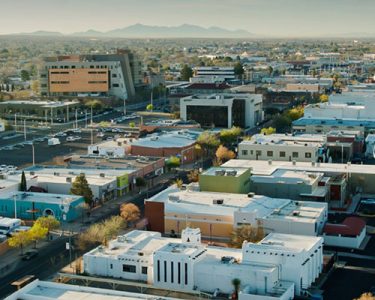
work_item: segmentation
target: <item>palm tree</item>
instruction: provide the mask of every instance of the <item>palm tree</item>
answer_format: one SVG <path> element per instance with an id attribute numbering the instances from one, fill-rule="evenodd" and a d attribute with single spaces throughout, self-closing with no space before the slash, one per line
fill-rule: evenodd
<path id="1" fill-rule="evenodd" d="M 232 285 L 234 286 L 235 294 L 235 299 L 238 299 L 238 295 L 241 283 L 241 280 L 237 278 L 234 278 L 232 281 Z"/>

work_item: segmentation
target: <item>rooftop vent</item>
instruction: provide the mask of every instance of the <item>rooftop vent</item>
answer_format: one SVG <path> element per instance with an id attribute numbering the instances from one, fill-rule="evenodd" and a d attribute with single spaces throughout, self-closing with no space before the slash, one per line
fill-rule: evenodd
<path id="1" fill-rule="evenodd" d="M 32 171 L 31 170 L 30 175 L 35 175 L 35 173 L 36 172 Z"/>
<path id="2" fill-rule="evenodd" d="M 71 183 L 72 182 L 72 178 L 71 177 L 67 177 L 66 180 L 67 183 Z"/>
<path id="3" fill-rule="evenodd" d="M 104 173 L 100 173 L 100 177 L 105 177 L 105 174 Z"/>
<path id="4" fill-rule="evenodd" d="M 248 198 L 253 198 L 255 195 L 255 193 L 251 192 L 247 194 Z"/>
<path id="5" fill-rule="evenodd" d="M 214 201 L 213 199 L 213 204 L 222 205 L 224 201 L 223 199 L 215 199 Z"/>
<path id="6" fill-rule="evenodd" d="M 235 262 L 237 260 L 234 257 L 230 256 L 224 256 L 222 257 L 221 258 L 221 262 L 224 264 L 230 264 Z"/>
<path id="7" fill-rule="evenodd" d="M 293 211 L 292 215 L 295 216 L 299 216 L 300 214 L 300 212 L 298 211 Z"/>
<path id="8" fill-rule="evenodd" d="M 295 167 L 296 164 L 296 161 L 294 160 L 293 159 L 292 163 Z"/>
<path id="9" fill-rule="evenodd" d="M 272 165 L 272 160 L 268 160 L 268 164 L 271 165 Z"/>

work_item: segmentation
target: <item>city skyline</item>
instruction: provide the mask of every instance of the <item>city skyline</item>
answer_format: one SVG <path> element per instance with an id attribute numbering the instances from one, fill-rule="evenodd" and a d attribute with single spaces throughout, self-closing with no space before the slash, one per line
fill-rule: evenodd
<path id="1" fill-rule="evenodd" d="M 139 23 L 154 26 L 178 26 L 182 24 L 191 24 L 201 26 L 206 28 L 216 26 L 231 30 L 245 30 L 257 37 L 335 37 L 375 36 L 375 32 L 372 28 L 372 12 L 375 7 L 375 2 L 368 0 L 359 1 L 351 0 L 312 1 L 304 0 L 287 0 L 283 1 L 271 0 L 232 0 L 229 6 L 227 1 L 219 0 L 208 0 L 204 1 L 194 0 L 189 1 L 177 0 L 159 0 L 151 2 L 147 0 L 107 0 L 105 7 L 100 0 L 83 0 L 77 1 L 67 0 L 60 4 L 58 0 L 36 0 L 32 1 L 20 0 L 16 1 L 4 0 L 2 4 L 2 10 L 10 12 L 3 15 L 0 21 L 0 34 L 10 34 L 43 30 L 60 32 L 66 34 L 88 30 L 107 31 L 132 25 Z"/>

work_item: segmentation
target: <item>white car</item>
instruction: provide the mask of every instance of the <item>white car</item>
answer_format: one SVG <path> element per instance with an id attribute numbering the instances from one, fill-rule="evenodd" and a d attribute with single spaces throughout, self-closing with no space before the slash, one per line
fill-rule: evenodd
<path id="1" fill-rule="evenodd" d="M 66 139 L 67 142 L 72 142 L 78 140 L 79 140 L 82 138 L 78 136 L 68 136 Z"/>

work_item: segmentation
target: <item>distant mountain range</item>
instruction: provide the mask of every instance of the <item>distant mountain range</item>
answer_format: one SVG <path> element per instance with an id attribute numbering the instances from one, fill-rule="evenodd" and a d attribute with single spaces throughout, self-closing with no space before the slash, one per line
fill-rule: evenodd
<path id="1" fill-rule="evenodd" d="M 20 33 L 16 35 L 51 36 L 63 36 L 86 37 L 97 37 L 130 38 L 247 38 L 252 37 L 255 35 L 245 30 L 229 30 L 218 27 L 212 27 L 206 28 L 199 26 L 187 24 L 172 27 L 164 26 L 153 26 L 140 24 L 136 24 L 127 27 L 111 30 L 106 32 L 102 32 L 90 29 L 90 30 L 83 32 L 78 32 L 65 35 L 59 32 L 38 31 L 27 33 Z"/>

